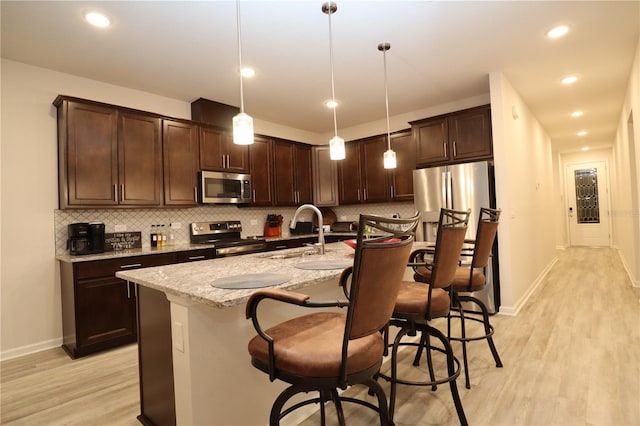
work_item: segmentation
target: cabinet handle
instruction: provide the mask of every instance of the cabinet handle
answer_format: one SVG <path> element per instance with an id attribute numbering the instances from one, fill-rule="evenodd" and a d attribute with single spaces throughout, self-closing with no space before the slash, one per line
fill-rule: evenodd
<path id="1" fill-rule="evenodd" d="M 226 157 L 227 165 L 226 163 L 226 168 L 230 168 L 230 155 L 227 155 Z"/>
<path id="2" fill-rule="evenodd" d="M 357 189 L 357 200 L 360 201 L 360 189 Z"/>
<path id="3" fill-rule="evenodd" d="M 188 260 L 200 260 L 205 258 L 205 256 L 204 255 L 201 255 L 197 256 L 190 256 L 189 255 Z"/>
<path id="4" fill-rule="evenodd" d="M 134 297 L 137 298 L 137 293 L 138 285 L 134 283 L 133 285 L 134 291 Z"/>
<path id="5" fill-rule="evenodd" d="M 256 191 L 254 188 L 252 191 L 252 200 L 255 204 L 256 198 Z"/>
<path id="6" fill-rule="evenodd" d="M 112 198 L 114 202 L 116 202 L 118 201 L 117 196 L 117 184 L 114 184 L 113 187 L 113 194 Z"/>
<path id="7" fill-rule="evenodd" d="M 443 142 L 444 152 L 444 157 L 448 157 L 447 149 L 447 145 L 446 142 Z"/>
<path id="8" fill-rule="evenodd" d="M 198 199 L 197 191 L 197 187 L 194 187 L 194 201 L 198 202 L 197 201 Z"/>
<path id="9" fill-rule="evenodd" d="M 453 156 L 456 157 L 457 155 L 457 150 L 456 141 L 453 141 Z"/>
<path id="10" fill-rule="evenodd" d="M 123 201 L 125 199 L 124 190 L 125 185 L 123 184 L 121 184 L 120 187 L 121 192 L 120 201 Z"/>
<path id="11" fill-rule="evenodd" d="M 140 263 L 136 263 L 134 264 L 130 264 L 122 265 L 121 264 L 120 269 L 128 269 L 137 267 L 141 267 L 143 265 Z"/>
<path id="12" fill-rule="evenodd" d="M 367 188 L 364 188 L 363 191 L 363 201 L 366 201 L 368 199 L 367 194 Z"/>
<path id="13" fill-rule="evenodd" d="M 126 282 L 127 292 L 127 299 L 130 299 L 131 298 L 130 291 L 130 282 L 128 281 Z"/>
<path id="14" fill-rule="evenodd" d="M 395 195 L 394 194 L 394 187 L 393 185 L 390 187 L 391 191 L 391 198 L 393 199 Z"/>
<path id="15" fill-rule="evenodd" d="M 285 245 L 279 245 L 274 248 L 276 249 L 285 249 L 288 247 Z"/>

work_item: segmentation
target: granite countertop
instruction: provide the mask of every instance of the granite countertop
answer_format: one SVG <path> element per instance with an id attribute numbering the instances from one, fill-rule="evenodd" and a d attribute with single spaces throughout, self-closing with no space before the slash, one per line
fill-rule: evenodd
<path id="1" fill-rule="evenodd" d="M 213 245 L 201 244 L 180 244 L 182 245 L 169 246 L 161 248 L 152 248 L 148 246 L 134 249 L 129 249 L 86 255 L 72 255 L 66 254 L 56 255 L 57 260 L 70 263 L 79 262 L 83 262 L 135 256 L 151 255 L 184 251 L 212 248 L 214 247 Z"/>
<path id="2" fill-rule="evenodd" d="M 339 277 L 343 269 L 319 270 L 298 269 L 295 264 L 303 261 L 320 259 L 346 261 L 353 260 L 354 250 L 342 243 L 326 244 L 326 254 L 322 256 L 316 255 L 305 257 L 286 257 L 287 254 L 300 252 L 305 249 L 298 248 L 222 258 L 117 272 L 116 277 L 126 280 L 170 294 L 220 308 L 230 307 L 244 303 L 256 289 L 243 289 L 233 290 L 217 288 L 210 285 L 215 281 L 222 278 L 251 273 L 279 273 L 289 277 L 288 281 L 274 287 L 282 289 L 293 290 Z M 285 258 L 270 258 L 274 255 L 281 255 Z"/>

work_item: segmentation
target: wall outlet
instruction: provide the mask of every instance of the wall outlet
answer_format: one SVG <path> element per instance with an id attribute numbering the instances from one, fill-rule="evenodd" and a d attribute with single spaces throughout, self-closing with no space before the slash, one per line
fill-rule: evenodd
<path id="1" fill-rule="evenodd" d="M 115 232 L 125 232 L 127 230 L 127 226 L 123 224 L 116 224 L 114 228 L 115 230 Z"/>
<path id="2" fill-rule="evenodd" d="M 347 220 L 347 216 L 343 215 L 341 217 L 340 215 L 340 219 L 341 221 L 345 221 Z"/>
<path id="3" fill-rule="evenodd" d="M 181 223 L 179 222 L 174 222 L 176 223 L 171 223 L 171 228 L 174 229 L 181 229 Z"/>
<path id="4" fill-rule="evenodd" d="M 257 220 L 253 219 L 251 220 L 250 221 L 250 225 L 255 225 L 259 224 L 257 222 Z"/>

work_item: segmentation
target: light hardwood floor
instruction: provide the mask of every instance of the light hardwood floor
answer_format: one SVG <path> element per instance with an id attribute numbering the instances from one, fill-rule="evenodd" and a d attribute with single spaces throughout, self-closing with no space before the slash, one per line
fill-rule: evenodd
<path id="1" fill-rule="evenodd" d="M 491 319 L 496 329 L 495 340 L 505 368 L 496 368 L 485 342 L 474 342 L 469 345 L 471 389 L 464 389 L 462 377 L 458 382 L 464 408 L 470 425 L 640 425 L 640 289 L 632 288 L 614 249 L 573 248 L 558 252 L 558 261 L 518 315 L 514 317 L 498 315 Z M 13 425 L 138 425 L 137 347 L 130 346 L 98 355 L 72 361 L 58 348 L 1 363 L 1 424 Z M 427 388 L 399 386 L 395 425 L 458 425 L 448 386 L 440 386 L 435 392 Z M 376 424 L 375 415 L 365 408 L 345 404 L 348 425 Z M 406 354 L 402 375 L 419 376 L 425 369 L 410 367 L 412 354 Z M 313 415 L 303 425 L 319 425 L 319 416 Z M 368 398 L 361 388 L 353 388 L 349 393 Z M 335 421 L 329 407 L 329 424 Z"/>

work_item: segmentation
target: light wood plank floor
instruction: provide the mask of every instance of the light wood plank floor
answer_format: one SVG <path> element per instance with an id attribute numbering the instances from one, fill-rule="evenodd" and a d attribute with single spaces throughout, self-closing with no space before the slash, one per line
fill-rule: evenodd
<path id="1" fill-rule="evenodd" d="M 473 425 L 640 425 L 640 289 L 632 288 L 616 252 L 611 249 L 574 248 L 558 252 L 559 260 L 517 317 L 497 315 L 491 319 L 496 331 L 495 340 L 505 368 L 496 368 L 485 342 L 472 342 L 469 348 L 472 388 L 465 390 L 462 379 L 458 380 L 462 400 L 469 423 Z M 135 344 L 124 348 L 72 361 L 58 348 L 1 363 L 1 424 L 13 425 L 138 425 L 137 354 Z M 458 425 L 448 386 L 441 386 L 435 391 L 425 388 L 399 386 L 395 425 Z M 348 425 L 376 424 L 375 416 L 365 408 L 345 404 Z M 426 372 L 411 366 L 412 354 L 405 353 L 402 376 L 418 377 Z M 319 415 L 313 415 L 303 425 L 319 425 Z M 369 398 L 361 388 L 346 391 L 363 398 Z M 329 424 L 335 421 L 329 408 Z"/>

